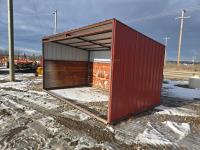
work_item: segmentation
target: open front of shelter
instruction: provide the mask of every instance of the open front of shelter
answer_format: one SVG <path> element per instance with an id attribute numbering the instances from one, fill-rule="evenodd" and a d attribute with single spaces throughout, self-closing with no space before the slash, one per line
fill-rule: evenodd
<path id="1" fill-rule="evenodd" d="M 77 29 L 61 33 L 43 38 L 43 62 L 44 66 L 43 83 L 43 88 L 51 95 L 64 101 L 93 117 L 105 123 L 114 123 L 132 114 L 136 114 L 159 105 L 161 92 L 162 80 L 163 76 L 164 52 L 165 47 L 161 44 L 120 22 L 115 19 L 111 19 L 103 22 L 98 23 Z"/>

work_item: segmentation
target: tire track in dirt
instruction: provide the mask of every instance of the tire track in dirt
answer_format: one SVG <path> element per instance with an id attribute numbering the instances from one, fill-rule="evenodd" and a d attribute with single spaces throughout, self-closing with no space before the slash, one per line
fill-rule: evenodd
<path id="1" fill-rule="evenodd" d="M 86 122 L 87 123 L 78 121 L 68 118 L 67 118 L 61 114 L 56 112 L 56 111 L 49 110 L 45 108 L 34 103 L 28 101 L 28 99 L 31 97 L 27 96 L 27 95 L 22 98 L 17 98 L 17 96 L 11 96 L 10 94 L 10 99 L 14 98 L 15 102 L 28 108 L 30 108 L 39 112 L 46 116 L 50 116 L 54 118 L 57 122 L 69 129 L 71 130 L 75 130 L 78 132 L 82 132 L 93 138 L 97 140 L 98 143 L 102 143 L 107 142 L 112 143 L 116 145 L 122 149 L 133 149 L 137 147 L 139 147 L 138 146 L 134 144 L 132 145 L 127 145 L 122 143 L 115 139 L 114 134 L 111 132 L 105 130 L 105 127 L 101 126 L 103 125 L 96 126 L 92 126 Z M 62 110 L 65 111 L 67 110 Z M 119 144 L 116 144 L 117 143 Z"/>

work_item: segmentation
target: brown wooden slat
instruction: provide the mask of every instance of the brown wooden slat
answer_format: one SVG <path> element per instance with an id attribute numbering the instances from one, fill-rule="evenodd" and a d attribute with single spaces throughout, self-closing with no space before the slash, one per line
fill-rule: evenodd
<path id="1" fill-rule="evenodd" d="M 43 69 L 45 69 L 45 88 L 58 87 L 68 86 L 72 86 L 87 85 L 88 83 L 88 62 L 84 61 L 59 61 L 49 60 L 45 60 L 45 66 L 47 66 Z"/>

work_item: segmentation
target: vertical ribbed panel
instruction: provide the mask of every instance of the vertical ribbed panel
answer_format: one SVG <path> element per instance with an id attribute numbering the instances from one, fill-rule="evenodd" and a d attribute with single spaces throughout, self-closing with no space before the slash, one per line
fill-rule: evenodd
<path id="1" fill-rule="evenodd" d="M 90 54 L 90 62 L 110 62 L 110 51 L 91 51 Z"/>
<path id="2" fill-rule="evenodd" d="M 83 50 L 67 46 L 60 44 L 54 43 L 50 42 L 52 43 L 45 43 L 44 46 L 45 51 L 44 52 L 45 57 L 43 57 L 47 60 L 62 60 L 79 61 L 88 61 L 88 52 Z"/>
<path id="3" fill-rule="evenodd" d="M 114 35 L 115 35 L 113 43 L 112 52 L 112 63 L 111 82 L 111 95 L 109 105 L 109 111 L 108 122 L 110 123 L 131 114 L 135 114 L 143 111 L 153 107 L 160 103 L 160 97 L 162 81 L 162 75 L 164 59 L 164 46 L 140 33 L 119 22 L 115 20 L 114 25 Z"/>

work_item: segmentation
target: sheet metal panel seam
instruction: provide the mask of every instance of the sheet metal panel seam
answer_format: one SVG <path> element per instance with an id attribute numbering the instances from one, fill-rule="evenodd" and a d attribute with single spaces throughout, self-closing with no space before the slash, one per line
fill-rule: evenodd
<path id="1" fill-rule="evenodd" d="M 110 82 L 109 97 L 108 107 L 107 122 L 110 123 L 111 123 L 111 117 L 112 109 L 111 111 L 112 107 L 112 96 L 113 80 L 113 71 L 114 67 L 113 69 L 114 60 L 114 56 L 116 44 L 115 41 L 116 43 L 115 39 L 116 33 L 116 21 L 117 20 L 113 19 L 112 24 L 112 38 L 111 51 L 111 55 L 109 56 L 111 56 L 110 60 L 111 58 L 110 71 Z"/>

